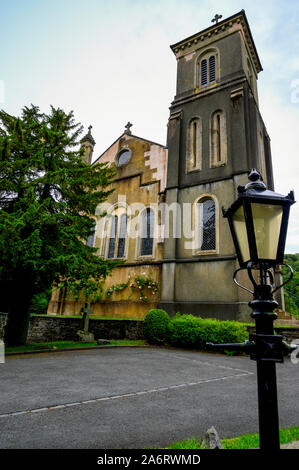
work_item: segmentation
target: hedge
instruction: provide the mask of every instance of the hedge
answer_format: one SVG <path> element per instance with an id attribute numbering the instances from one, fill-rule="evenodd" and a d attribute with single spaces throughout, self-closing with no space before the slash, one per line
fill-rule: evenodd
<path id="1" fill-rule="evenodd" d="M 221 321 L 214 319 L 204 319 L 190 315 L 183 315 L 177 314 L 171 319 L 166 312 L 162 310 L 151 310 L 145 318 L 144 323 L 144 335 L 147 341 L 151 343 L 161 342 L 172 345 L 198 349 L 206 349 L 205 342 L 222 343 L 238 343 L 247 340 L 249 336 L 246 325 L 235 321 Z"/>
<path id="2" fill-rule="evenodd" d="M 143 322 L 143 332 L 144 336 L 149 343 L 153 344 L 157 344 L 167 342 L 168 338 L 168 326 L 170 319 L 168 314 L 164 310 L 160 309 L 153 309 L 148 312 Z"/>

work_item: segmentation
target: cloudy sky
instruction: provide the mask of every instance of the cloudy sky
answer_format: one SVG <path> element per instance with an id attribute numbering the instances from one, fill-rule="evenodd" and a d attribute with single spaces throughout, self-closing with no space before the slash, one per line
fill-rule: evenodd
<path id="1" fill-rule="evenodd" d="M 299 0 L 258 0 L 183 0 L 0 0 L 1 29 L 0 34 L 0 107 L 17 116 L 24 105 L 35 104 L 48 113 L 50 104 L 75 113 L 75 118 L 85 126 L 93 125 L 92 133 L 96 141 L 94 158 L 98 156 L 123 132 L 125 124 L 130 120 L 133 124 L 132 133 L 165 145 L 169 106 L 175 94 L 176 72 L 176 60 L 168 46 L 211 25 L 211 20 L 217 12 L 227 18 L 244 8 L 246 13 L 264 71 L 260 73 L 258 81 L 260 108 L 271 139 L 275 185 L 277 191 L 286 194 L 293 188 L 298 198 L 299 150 Z M 299 202 L 292 207 L 286 253 L 299 252 Z"/>

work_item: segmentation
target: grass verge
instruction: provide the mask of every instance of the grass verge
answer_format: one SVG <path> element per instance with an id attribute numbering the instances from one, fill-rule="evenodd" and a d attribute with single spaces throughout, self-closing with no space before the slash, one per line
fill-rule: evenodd
<path id="1" fill-rule="evenodd" d="M 224 449 L 250 449 L 259 448 L 259 436 L 258 432 L 253 434 L 245 434 L 234 438 L 226 439 L 222 439 L 221 442 Z M 167 447 L 167 449 L 203 449 L 202 438 L 194 438 L 196 437 L 182 441 L 176 442 Z M 280 444 L 286 444 L 295 441 L 299 440 L 299 425 L 294 427 L 284 429 L 280 429 Z"/>
<path id="2" fill-rule="evenodd" d="M 61 349 L 76 348 L 93 347 L 98 346 L 96 341 L 90 342 L 61 341 L 55 342 L 31 343 L 23 346 L 5 347 L 5 352 L 8 353 L 14 352 L 17 353 L 28 352 L 42 350 L 50 350 Z M 110 340 L 110 344 L 113 345 L 143 346 L 147 343 L 143 340 Z"/>

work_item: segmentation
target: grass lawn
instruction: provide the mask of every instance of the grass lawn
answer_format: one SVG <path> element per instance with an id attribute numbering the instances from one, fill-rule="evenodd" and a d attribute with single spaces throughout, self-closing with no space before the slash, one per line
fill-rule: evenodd
<path id="1" fill-rule="evenodd" d="M 259 437 L 258 432 L 254 434 L 245 434 L 241 436 L 233 438 L 227 439 L 222 439 L 221 442 L 224 449 L 250 449 L 259 448 Z M 167 447 L 167 449 L 203 449 L 202 438 L 192 438 L 182 441 L 176 442 Z M 285 429 L 280 429 L 280 444 L 285 444 L 290 442 L 299 440 L 299 426 L 296 426 Z"/>
<path id="2" fill-rule="evenodd" d="M 9 347 L 5 347 L 5 353 L 16 352 L 20 352 L 18 353 L 26 352 L 42 350 L 48 350 L 73 348 L 92 347 L 98 346 L 96 341 L 90 342 L 61 341 L 53 342 L 32 343 L 22 346 Z M 143 340 L 110 340 L 110 345 L 122 345 L 143 346 L 147 343 Z"/>

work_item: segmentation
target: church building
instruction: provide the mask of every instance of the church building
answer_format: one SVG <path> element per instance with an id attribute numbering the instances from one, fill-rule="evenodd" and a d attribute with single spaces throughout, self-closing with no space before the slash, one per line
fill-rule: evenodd
<path id="1" fill-rule="evenodd" d="M 222 217 L 221 208 L 230 206 L 237 196 L 237 186 L 247 184 L 248 173 L 253 167 L 258 169 L 269 189 L 274 189 L 270 144 L 270 140 L 259 110 L 257 80 L 262 68 L 244 10 L 220 22 L 222 16 L 216 15 L 211 26 L 170 46 L 177 62 L 177 84 L 175 97 L 171 103 L 166 146 L 134 135 L 131 130 L 132 124 L 128 123 L 123 134 L 101 155 L 94 161 L 107 162 L 116 167 L 117 173 L 113 186 L 115 190 L 97 210 L 95 216 L 95 233 L 87 242 L 98 249 L 98 255 L 108 259 L 118 259 L 124 261 L 104 283 L 102 300 L 92 306 L 93 314 L 109 317 L 143 318 L 151 308 L 163 308 L 172 315 L 178 312 L 222 319 L 246 321 L 250 320 L 248 303 L 249 297 L 233 283 L 233 274 L 238 265 L 227 221 Z M 82 304 L 54 291 L 47 313 L 79 314 Z M 87 163 L 91 164 L 95 143 L 90 130 L 82 140 Z"/>

